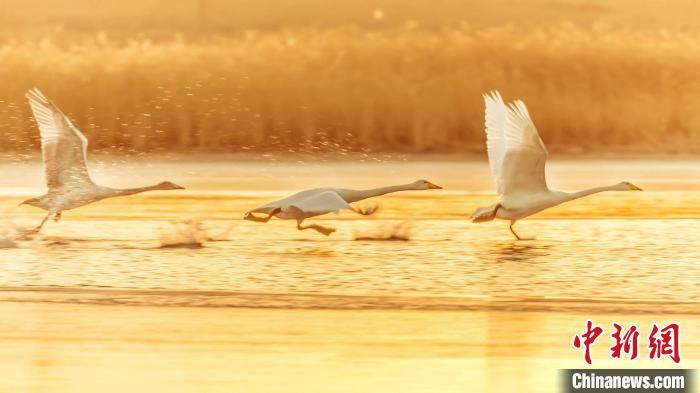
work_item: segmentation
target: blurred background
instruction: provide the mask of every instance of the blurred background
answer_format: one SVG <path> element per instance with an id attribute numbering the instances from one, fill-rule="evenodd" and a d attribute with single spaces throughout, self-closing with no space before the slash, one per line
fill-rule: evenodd
<path id="1" fill-rule="evenodd" d="M 649 359 L 643 339 L 635 366 L 700 368 L 700 254 L 700 181 L 700 0 L 0 0 L 0 173 L 5 174 L 0 189 L 0 313 L 0 349 L 0 392 L 54 393 L 148 391 L 376 393 L 558 392 L 560 369 L 586 367 L 582 352 L 572 349 L 572 340 L 590 318 L 610 335 L 613 321 L 648 334 L 651 324 L 682 323 L 682 364 Z M 563 205 L 517 224 L 518 233 L 538 240 L 514 242 L 505 222 L 472 226 L 468 214 L 497 200 L 486 157 L 482 93 L 498 88 L 507 100 L 524 99 L 553 158 L 546 167 L 549 186 L 571 191 L 629 180 L 646 192 L 606 193 Z M 41 235 L 28 241 L 25 235 L 46 213 L 19 202 L 44 193 L 39 134 L 23 93 L 37 86 L 62 109 L 89 138 L 91 177 L 99 184 L 122 188 L 172 180 L 188 190 L 114 198 L 65 213 L 60 223 L 48 222 Z M 242 220 L 244 212 L 307 187 L 336 186 L 361 189 L 413 181 L 422 177 L 446 188 L 381 196 L 379 212 L 369 217 L 347 213 L 320 218 L 339 231 L 329 237 L 294 229 L 294 222 L 273 220 L 264 225 Z M 592 351 L 596 367 L 628 367 L 626 359 L 610 359 L 610 337 L 602 337 Z"/>
<path id="2" fill-rule="evenodd" d="M 423 153 L 479 152 L 484 150 L 482 92 L 499 88 L 507 99 L 524 98 L 550 151 L 574 154 L 599 153 L 679 154 L 700 152 L 700 3 L 694 0 L 472 0 L 365 0 L 333 3 L 323 0 L 73 0 L 68 8 L 61 0 L 1 0 L 0 5 L 0 149 L 7 152 L 37 152 L 38 135 L 23 93 L 35 85 L 51 97 L 90 139 L 91 150 L 128 153 L 160 151 L 183 152 L 319 151 L 324 150 Z"/>

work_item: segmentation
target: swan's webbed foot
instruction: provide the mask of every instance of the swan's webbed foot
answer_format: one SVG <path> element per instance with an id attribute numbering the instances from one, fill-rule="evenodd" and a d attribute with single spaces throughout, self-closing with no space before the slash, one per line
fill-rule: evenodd
<path id="1" fill-rule="evenodd" d="M 313 224 L 308 227 L 312 229 L 313 229 L 322 234 L 326 236 L 328 236 L 336 231 L 336 229 L 335 228 L 327 227 L 316 224 Z"/>
<path id="2" fill-rule="evenodd" d="M 367 216 L 373 214 L 379 210 L 379 205 L 377 204 L 371 204 L 373 205 L 363 206 L 359 206 L 355 208 L 355 211 L 359 214 Z"/>
<path id="3" fill-rule="evenodd" d="M 39 225 L 35 228 L 24 232 L 23 236 L 29 236 L 34 235 L 39 233 L 52 214 L 53 213 L 48 213 L 44 218 Z"/>
<path id="4" fill-rule="evenodd" d="M 252 212 L 248 212 L 242 217 L 246 220 L 249 220 L 255 222 L 267 223 L 273 216 L 280 212 L 281 212 L 281 208 L 275 208 L 275 209 L 271 211 L 267 217 L 261 217 L 255 216 Z"/>
<path id="5" fill-rule="evenodd" d="M 512 221 L 509 226 L 509 229 L 514 236 L 518 241 L 524 241 L 535 240 L 535 238 L 534 237 L 530 237 L 528 238 L 519 236 L 514 230 L 513 227 L 514 223 Z"/>
<path id="6" fill-rule="evenodd" d="M 336 231 L 336 229 L 334 228 L 322 226 L 317 224 L 313 224 L 306 226 L 302 226 L 300 221 L 299 223 L 298 221 L 297 228 L 299 230 L 312 229 L 326 236 L 328 236 L 332 233 Z"/>

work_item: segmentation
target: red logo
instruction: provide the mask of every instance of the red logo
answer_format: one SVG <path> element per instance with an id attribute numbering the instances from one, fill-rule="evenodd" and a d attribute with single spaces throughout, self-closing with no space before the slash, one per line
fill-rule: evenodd
<path id="1" fill-rule="evenodd" d="M 590 347 L 595 341 L 603 332 L 602 327 L 594 326 L 592 321 L 588 319 L 587 324 L 587 331 L 580 336 L 575 334 L 573 345 L 576 348 L 581 348 L 581 336 L 583 339 L 583 346 L 585 346 L 585 359 L 588 364 L 592 364 L 590 353 Z"/>
<path id="2" fill-rule="evenodd" d="M 612 323 L 616 331 L 611 336 L 617 341 L 610 349 L 612 358 L 620 358 L 623 351 L 626 354 L 630 355 L 630 361 L 636 358 L 638 354 L 638 339 L 639 333 L 635 324 L 633 325 L 622 334 L 622 326 L 616 323 Z"/>
<path id="3" fill-rule="evenodd" d="M 680 326 L 676 323 L 672 323 L 659 330 L 656 324 L 652 324 L 652 330 L 649 336 L 649 346 L 650 352 L 649 357 L 652 359 L 657 358 L 661 358 L 661 356 L 668 356 L 676 363 L 680 363 L 679 336 Z"/>
<path id="4" fill-rule="evenodd" d="M 671 323 L 660 329 L 656 323 L 652 324 L 651 332 L 648 337 L 649 341 L 649 359 L 657 359 L 666 356 L 673 360 L 676 364 L 680 362 L 680 345 L 679 340 L 680 328 L 677 323 Z M 613 325 L 614 331 L 611 336 L 615 343 L 610 347 L 610 356 L 614 359 L 619 359 L 624 356 L 629 357 L 630 360 L 637 358 L 639 349 L 638 340 L 640 334 L 636 325 L 632 325 L 625 330 L 622 325 L 615 322 Z M 594 324 L 592 320 L 587 320 L 585 332 L 574 335 L 573 347 L 577 349 L 584 348 L 584 359 L 588 364 L 592 364 L 591 347 L 595 342 L 604 332 L 603 328 Z"/>

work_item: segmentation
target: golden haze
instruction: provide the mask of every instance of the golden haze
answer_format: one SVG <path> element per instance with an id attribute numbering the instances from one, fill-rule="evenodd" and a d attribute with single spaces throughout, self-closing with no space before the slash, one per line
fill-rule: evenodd
<path id="1" fill-rule="evenodd" d="M 179 1 L 166 10 L 153 0 L 139 8 L 132 2 L 104 1 L 97 12 L 66 12 L 51 1 L 38 16 L 27 11 L 32 4 L 18 5 L 8 16 L 0 40 L 0 130 L 4 150 L 36 151 L 39 139 L 23 94 L 32 85 L 43 89 L 87 135 L 93 149 L 120 150 L 300 150 L 333 148 L 334 144 L 350 150 L 432 152 L 483 151 L 483 92 L 499 88 L 508 99 L 524 98 L 549 149 L 556 151 L 692 152 L 700 147 L 700 81 L 700 30 L 690 22 L 673 27 L 671 15 L 666 26 L 651 16 L 667 3 L 635 7 L 640 26 L 623 15 L 631 9 L 602 2 L 572 2 L 534 3 L 520 19 L 503 20 L 498 10 L 525 11 L 524 4 L 494 6 L 478 0 L 469 7 L 447 2 L 430 14 L 427 2 L 411 1 L 412 7 L 384 4 L 385 10 L 369 4 L 342 7 L 347 15 L 329 9 L 325 18 L 318 3 L 310 0 L 296 8 L 281 0 L 276 6 L 208 1 Z M 32 16 L 43 23 L 31 24 Z M 305 17 L 316 18 L 303 25 Z"/>

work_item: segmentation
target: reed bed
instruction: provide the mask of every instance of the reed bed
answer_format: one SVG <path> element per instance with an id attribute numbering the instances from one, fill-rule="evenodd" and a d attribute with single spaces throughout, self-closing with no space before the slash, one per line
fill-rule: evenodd
<path id="1" fill-rule="evenodd" d="M 577 27 L 568 23 L 546 28 L 528 28 L 508 26 L 485 28 L 455 27 L 425 30 L 408 22 L 402 29 L 370 30 L 358 27 L 324 28 L 298 28 L 282 31 L 248 31 L 233 35 L 159 40 L 111 40 L 103 33 L 67 44 L 54 42 L 50 39 L 6 42 L 0 48 L 0 149 L 7 151 L 30 151 L 38 148 L 38 133 L 22 94 L 36 85 L 52 98 L 89 137 L 93 149 L 115 151 L 225 151 L 330 149 L 417 152 L 479 151 L 484 149 L 482 93 L 498 88 L 507 99 L 523 98 L 550 150 L 568 152 L 610 150 L 675 153 L 700 151 L 700 32 L 640 31 Z"/>

